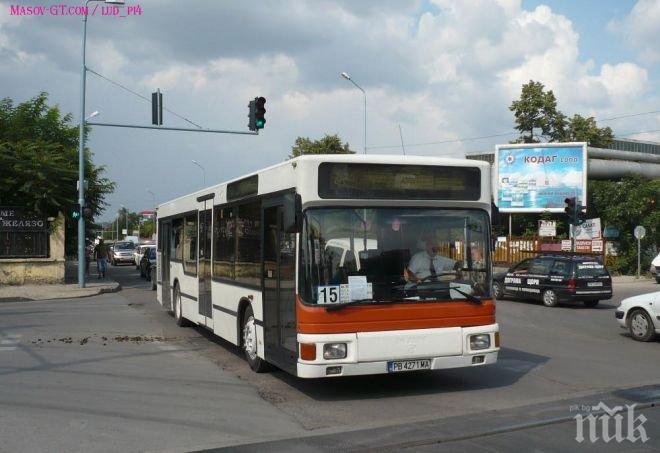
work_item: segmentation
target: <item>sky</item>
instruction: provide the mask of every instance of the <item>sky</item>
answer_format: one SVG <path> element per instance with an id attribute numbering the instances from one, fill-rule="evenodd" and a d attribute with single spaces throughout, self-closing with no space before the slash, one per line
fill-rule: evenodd
<path id="1" fill-rule="evenodd" d="M 111 220 L 122 205 L 134 211 L 152 208 L 153 204 L 162 202 L 285 160 L 298 136 L 320 139 L 324 134 L 336 134 L 354 150 L 362 153 L 364 136 L 364 100 L 361 92 L 339 74 L 346 71 L 365 91 L 367 99 L 367 153 L 401 154 L 401 136 L 408 154 L 461 157 L 467 153 L 492 151 L 495 145 L 514 139 L 514 121 L 508 105 L 520 95 L 521 85 L 531 79 L 540 81 L 557 96 L 560 111 L 594 117 L 623 137 L 660 142 L 660 0 L 541 1 L 537 0 L 307 0 L 218 1 L 186 0 L 126 0 L 126 6 L 140 7 L 141 13 L 124 17 L 102 16 L 99 11 L 88 19 L 87 67 L 147 98 L 157 88 L 163 92 L 164 106 L 206 128 L 247 131 L 247 103 L 256 96 L 266 97 L 266 127 L 256 136 L 93 127 L 88 143 L 96 165 L 105 165 L 108 177 L 118 185 L 101 220 Z M 22 102 L 46 90 L 52 103 L 79 119 L 82 22 L 81 16 L 12 16 L 11 5 L 81 5 L 69 0 L 48 1 L 0 0 L 0 96 Z M 87 73 L 86 112 L 100 111 L 94 121 L 150 125 L 151 104 L 92 73 Z M 164 126 L 194 127 L 166 111 Z M 611 120 L 631 113 L 641 115 Z"/>

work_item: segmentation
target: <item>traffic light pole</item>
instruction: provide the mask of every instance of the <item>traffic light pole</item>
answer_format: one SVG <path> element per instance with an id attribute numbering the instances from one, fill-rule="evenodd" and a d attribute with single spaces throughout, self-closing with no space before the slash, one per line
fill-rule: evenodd
<path id="1" fill-rule="evenodd" d="M 85 201 L 85 188 L 84 149 L 85 127 L 85 98 L 86 76 L 86 40 L 87 18 L 87 8 L 85 8 L 85 13 L 83 17 L 82 57 L 81 76 L 80 116 L 78 153 L 79 161 L 79 176 L 78 201 L 80 209 L 78 223 L 78 284 L 80 288 L 85 288 L 85 222 L 83 213 Z M 86 7 L 90 1 L 97 1 L 95 0 L 88 0 L 85 4 Z"/>
<path id="2" fill-rule="evenodd" d="M 137 125 L 114 123 L 107 123 L 87 122 L 86 124 L 93 126 L 104 126 L 109 127 L 130 128 L 143 129 L 166 130 L 174 131 L 197 132 L 218 133 L 248 135 L 259 135 L 258 130 L 254 132 L 250 131 L 220 130 L 221 129 L 203 129 L 183 128 L 160 126 Z"/>

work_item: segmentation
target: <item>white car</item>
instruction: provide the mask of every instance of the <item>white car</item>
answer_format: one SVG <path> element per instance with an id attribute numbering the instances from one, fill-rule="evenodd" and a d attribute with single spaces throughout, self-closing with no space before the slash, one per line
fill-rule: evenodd
<path id="1" fill-rule="evenodd" d="M 133 253 L 134 261 L 137 270 L 138 269 L 139 269 L 140 262 L 147 248 L 154 248 L 157 246 L 154 244 L 141 244 L 143 245 L 138 245 Z"/>
<path id="2" fill-rule="evenodd" d="M 649 269 L 651 273 L 654 277 L 657 283 L 660 283 L 660 254 L 658 254 L 652 261 Z"/>
<path id="3" fill-rule="evenodd" d="M 628 329 L 633 339 L 640 341 L 650 341 L 655 338 L 655 334 L 660 334 L 660 291 L 651 293 L 639 295 L 627 298 L 623 300 L 615 312 L 615 316 L 622 328 Z"/>

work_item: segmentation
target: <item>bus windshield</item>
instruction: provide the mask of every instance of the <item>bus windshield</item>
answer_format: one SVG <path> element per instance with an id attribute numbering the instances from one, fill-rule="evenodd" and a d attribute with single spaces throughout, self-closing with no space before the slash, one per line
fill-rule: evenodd
<path id="1" fill-rule="evenodd" d="M 471 296 L 488 296 L 490 292 L 489 220 L 487 212 L 477 209 L 399 208 L 316 208 L 306 210 L 301 243 L 300 290 L 304 303 L 325 305 L 359 301 L 366 303 L 465 299 Z"/>

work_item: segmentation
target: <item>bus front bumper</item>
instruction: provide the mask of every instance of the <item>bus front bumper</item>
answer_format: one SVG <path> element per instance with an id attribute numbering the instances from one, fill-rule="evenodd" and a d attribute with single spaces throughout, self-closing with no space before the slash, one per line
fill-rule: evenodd
<path id="1" fill-rule="evenodd" d="M 495 324 L 479 326 L 354 333 L 334 334 L 298 334 L 299 345 L 315 345 L 315 354 L 307 359 L 299 358 L 297 365 L 297 376 L 304 378 L 313 378 L 394 373 L 422 370 L 435 370 L 488 365 L 496 362 L 500 348 L 499 339 L 499 325 Z M 323 353 L 325 345 L 338 343 L 345 344 L 346 357 L 334 359 L 325 358 Z M 488 345 L 473 349 L 470 340 L 474 336 L 482 337 L 487 336 L 490 340 Z"/>
<path id="2" fill-rule="evenodd" d="M 388 368 L 388 361 L 379 361 L 377 362 L 372 362 L 333 364 L 324 364 L 314 365 L 302 363 L 297 363 L 297 373 L 300 378 L 313 378 L 383 374 L 389 373 Z M 475 354 L 456 356 L 438 357 L 431 358 L 431 366 L 430 370 L 435 370 L 478 366 L 482 366 L 496 363 L 499 351 L 481 353 Z M 484 357 L 480 363 L 473 363 L 473 357 L 480 357 Z"/>

